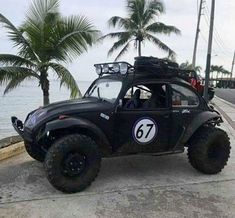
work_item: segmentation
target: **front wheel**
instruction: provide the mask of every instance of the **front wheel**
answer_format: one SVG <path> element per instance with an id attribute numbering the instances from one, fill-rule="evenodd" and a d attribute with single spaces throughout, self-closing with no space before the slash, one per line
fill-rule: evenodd
<path id="1" fill-rule="evenodd" d="M 98 174 L 100 168 L 101 162 L 101 156 L 99 152 L 96 143 L 89 137 L 84 135 L 75 134 L 64 137 L 55 142 L 51 147 L 48 152 L 45 159 L 44 165 L 47 177 L 50 183 L 57 189 L 63 192 L 68 193 L 73 193 L 78 192 L 83 190 L 91 184 L 94 180 Z"/>
<path id="2" fill-rule="evenodd" d="M 198 130 L 192 137 L 189 143 L 188 151 L 188 155 L 189 161 L 194 168 L 203 173 L 208 174 L 215 174 L 220 172 L 224 168 L 227 163 L 230 153 L 230 142 L 227 133 L 220 129 L 213 127 L 203 127 Z"/>

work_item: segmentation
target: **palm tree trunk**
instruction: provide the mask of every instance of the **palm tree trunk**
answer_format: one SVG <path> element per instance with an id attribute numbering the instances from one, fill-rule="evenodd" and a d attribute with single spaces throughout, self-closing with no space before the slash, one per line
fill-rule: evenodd
<path id="1" fill-rule="evenodd" d="M 49 95 L 49 86 L 50 86 L 48 78 L 47 78 L 48 76 L 46 72 L 41 72 L 41 82 L 40 80 L 41 87 L 43 94 L 43 105 L 45 106 L 49 104 L 50 104 Z"/>
<path id="2" fill-rule="evenodd" d="M 49 95 L 49 89 L 43 89 L 43 105 L 45 106 L 49 104 L 50 104 Z"/>
<path id="3" fill-rule="evenodd" d="M 141 42 L 142 41 L 138 40 L 138 56 L 141 56 Z"/>

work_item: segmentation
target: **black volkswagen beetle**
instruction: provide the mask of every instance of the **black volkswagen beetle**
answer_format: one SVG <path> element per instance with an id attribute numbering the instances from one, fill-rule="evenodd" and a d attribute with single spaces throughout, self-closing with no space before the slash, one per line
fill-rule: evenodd
<path id="1" fill-rule="evenodd" d="M 181 153 L 187 148 L 189 161 L 194 168 L 206 174 L 215 174 L 221 171 L 226 164 L 230 153 L 230 142 L 227 133 L 217 127 L 223 122 L 220 114 L 207 104 L 192 86 L 180 77 L 180 70 L 176 63 L 150 57 L 141 57 L 136 59 L 134 67 L 125 62 L 106 63 L 94 65 L 99 76 L 93 83 L 81 99 L 65 101 L 51 104 L 31 112 L 27 117 L 24 123 L 12 116 L 12 124 L 16 131 L 23 137 L 28 155 L 37 160 L 43 162 L 48 180 L 57 189 L 67 193 L 73 193 L 85 189 L 96 177 L 99 171 L 102 157 L 109 157 L 134 154 L 157 155 Z"/>

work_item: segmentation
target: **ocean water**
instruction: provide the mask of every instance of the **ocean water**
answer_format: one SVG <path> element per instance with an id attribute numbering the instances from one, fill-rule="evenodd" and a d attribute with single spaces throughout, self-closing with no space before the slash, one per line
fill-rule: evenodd
<path id="1" fill-rule="evenodd" d="M 25 118 L 29 112 L 43 105 L 42 92 L 36 81 L 30 81 L 27 81 L 17 88 L 6 95 L 3 95 L 4 90 L 5 86 L 0 86 L 0 139 L 17 134 L 11 124 L 11 119 L 10 121 L 11 116 L 16 116 L 20 119 L 24 121 Z M 60 88 L 60 84 L 59 81 L 51 81 L 50 86 L 50 99 L 51 103 L 54 102 L 70 99 L 70 92 L 64 87 Z M 92 82 L 93 81 L 83 81 L 77 83 L 83 95 L 85 92 Z"/>

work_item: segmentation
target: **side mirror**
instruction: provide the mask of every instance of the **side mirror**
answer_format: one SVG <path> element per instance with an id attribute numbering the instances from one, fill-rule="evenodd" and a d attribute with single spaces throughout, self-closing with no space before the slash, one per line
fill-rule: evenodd
<path id="1" fill-rule="evenodd" d="M 123 100 L 121 99 L 119 99 L 119 105 L 118 103 L 119 107 L 121 107 L 123 106 Z"/>
<path id="2" fill-rule="evenodd" d="M 115 113 L 119 111 L 118 110 L 122 108 L 123 107 L 123 103 L 122 99 L 119 99 L 118 105 L 117 105 L 115 109 Z"/>

